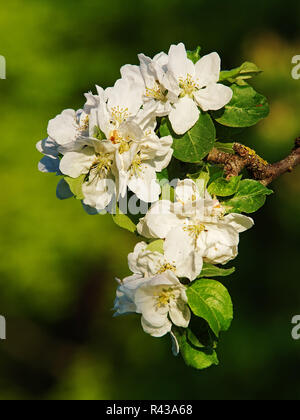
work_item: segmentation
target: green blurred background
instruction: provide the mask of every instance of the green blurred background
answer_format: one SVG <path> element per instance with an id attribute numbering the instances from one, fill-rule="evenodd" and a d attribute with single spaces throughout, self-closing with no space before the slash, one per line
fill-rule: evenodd
<path id="1" fill-rule="evenodd" d="M 116 227 L 108 216 L 89 217 L 75 200 L 60 202 L 55 198 L 56 178 L 37 172 L 38 154 L 34 143 L 45 137 L 48 120 L 66 108 L 80 108 L 84 101 L 82 94 L 98 85 L 110 87 L 119 76 L 119 68 L 126 63 L 137 63 L 137 53 L 143 52 L 151 56 L 182 40 L 190 50 L 201 44 L 205 53 L 215 50 L 221 54 L 224 69 L 232 68 L 247 60 L 253 61 L 266 72 L 255 81 L 256 88 L 270 99 L 271 116 L 240 138 L 271 161 L 280 160 L 291 148 L 295 137 L 299 136 L 300 81 L 291 79 L 292 57 L 300 53 L 300 1 L 266 0 L 262 2 L 235 0 L 228 2 L 209 2 L 202 0 L 173 0 L 105 1 L 11 0 L 0 5 L 0 53 L 7 59 L 7 80 L 0 80 L 1 171 L 2 187 L 0 214 L 0 313 L 7 318 L 7 341 L 0 341 L 0 399 L 300 399 L 300 343 L 291 339 L 291 318 L 300 313 L 299 264 L 300 200 L 300 168 L 274 183 L 275 194 L 269 198 L 266 206 L 255 215 L 256 227 L 242 236 L 236 274 L 225 281 L 235 303 L 235 319 L 230 331 L 222 336 L 219 348 L 220 366 L 201 372 L 189 370 L 180 359 L 171 357 L 169 338 L 158 340 L 143 334 L 138 316 L 112 319 L 112 307 L 116 288 L 115 277 L 128 275 L 126 259 L 137 239 Z"/>

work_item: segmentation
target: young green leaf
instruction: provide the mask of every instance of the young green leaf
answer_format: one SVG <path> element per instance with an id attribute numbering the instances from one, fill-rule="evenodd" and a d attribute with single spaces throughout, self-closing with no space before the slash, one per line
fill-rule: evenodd
<path id="1" fill-rule="evenodd" d="M 193 51 L 187 51 L 187 55 L 190 60 L 195 64 L 198 62 L 201 57 L 200 54 L 201 51 L 201 47 L 199 46 Z"/>
<path id="2" fill-rule="evenodd" d="M 128 216 L 122 213 L 118 206 L 116 206 L 116 214 L 113 214 L 112 217 L 114 222 L 120 227 L 129 231 L 133 233 L 136 232 L 136 226 Z"/>
<path id="3" fill-rule="evenodd" d="M 235 153 L 233 146 L 234 148 L 234 143 L 227 143 L 219 142 L 215 142 L 215 146 L 213 146 L 219 150 L 219 151 L 232 154 L 236 154 Z"/>
<path id="4" fill-rule="evenodd" d="M 264 205 L 266 201 L 266 197 L 274 193 L 273 191 L 264 186 L 259 182 L 251 179 L 247 179 L 240 182 L 238 190 L 234 197 L 229 200 L 222 202 L 222 205 L 226 208 L 229 213 L 253 213 L 260 209 Z"/>
<path id="5" fill-rule="evenodd" d="M 214 334 L 218 337 L 221 331 L 227 331 L 231 324 L 233 317 L 233 308 L 230 296 L 226 288 L 220 283 L 214 280 L 206 279 L 203 279 L 194 281 L 187 290 L 188 303 L 193 313 L 197 316 L 202 318 L 207 321 Z"/>
<path id="6" fill-rule="evenodd" d="M 202 278 L 221 277 L 225 277 L 229 276 L 235 272 L 235 268 L 225 269 L 220 268 L 212 264 L 204 263 L 203 268 L 201 274 L 198 278 Z"/>
<path id="7" fill-rule="evenodd" d="M 213 348 L 208 347 L 201 343 L 194 333 L 189 329 L 181 329 L 177 328 L 173 330 L 179 345 L 180 352 L 187 366 L 200 370 L 206 369 L 214 365 L 218 365 L 219 363 L 216 352 Z"/>
<path id="8" fill-rule="evenodd" d="M 220 77 L 219 81 L 222 82 L 227 81 L 231 83 L 235 83 L 240 84 L 246 83 L 243 81 L 246 80 L 258 75 L 263 72 L 253 63 L 249 62 L 245 62 L 239 67 L 229 71 L 223 71 L 220 73 Z"/>
<path id="9" fill-rule="evenodd" d="M 99 127 L 100 126 L 95 126 L 94 129 L 94 138 L 99 139 L 97 140 L 102 140 L 106 139 L 106 137 L 104 133 L 103 133 Z"/>
<path id="10" fill-rule="evenodd" d="M 164 240 L 163 240 L 159 239 L 161 240 L 156 240 L 150 243 L 147 247 L 147 251 L 156 252 L 163 254 L 164 254 Z"/>
<path id="11" fill-rule="evenodd" d="M 162 136 L 171 135 L 174 140 L 173 145 L 174 153 L 174 157 L 181 161 L 189 163 L 200 163 L 205 156 L 210 152 L 214 145 L 216 134 L 215 128 L 209 113 L 201 113 L 198 121 L 192 129 L 182 136 L 176 135 L 171 128 L 167 119 L 164 119 L 160 128 L 160 133 Z"/>
<path id="12" fill-rule="evenodd" d="M 164 170 L 156 174 L 158 181 L 168 180 L 168 169 L 166 168 L 164 169 L 162 169 Z"/>
<path id="13" fill-rule="evenodd" d="M 82 190 L 82 186 L 86 176 L 84 174 L 77 178 L 73 178 L 66 176 L 65 175 L 64 179 L 67 183 L 68 184 L 71 191 L 78 200 L 83 200 L 84 198 L 84 196 Z"/>
<path id="14" fill-rule="evenodd" d="M 228 182 L 225 178 L 219 178 L 214 181 L 210 184 L 208 188 L 208 192 L 212 195 L 214 195 L 222 197 L 226 197 L 230 196 L 234 194 L 238 191 L 239 185 L 242 177 L 240 176 L 234 176 L 236 177 L 232 177 Z"/>
<path id="15" fill-rule="evenodd" d="M 223 125 L 231 127 L 249 127 L 254 125 L 264 118 L 268 116 L 269 112 L 269 106 L 267 100 L 264 96 L 259 94 L 249 85 L 241 86 L 235 84 L 231 86 L 233 93 L 233 97 L 230 103 L 220 110 L 212 113 L 217 122 Z"/>

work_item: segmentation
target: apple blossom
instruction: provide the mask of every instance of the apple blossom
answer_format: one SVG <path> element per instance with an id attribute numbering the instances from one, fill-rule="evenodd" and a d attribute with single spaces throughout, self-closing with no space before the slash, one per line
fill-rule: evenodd
<path id="1" fill-rule="evenodd" d="M 238 214 L 233 213 L 225 216 L 224 210 L 218 201 L 211 198 L 198 199 L 194 194 L 193 181 L 186 180 L 179 183 L 175 191 L 176 196 L 179 201 L 175 203 L 167 201 L 161 201 L 153 205 L 145 217 L 139 221 L 138 232 L 143 236 L 147 238 L 158 238 L 165 239 L 165 247 L 172 249 L 173 246 L 174 252 L 190 253 L 194 254 L 195 262 L 199 267 L 203 261 L 215 264 L 225 264 L 236 257 L 238 253 L 239 234 L 251 228 L 254 223 L 251 218 Z M 186 193 L 182 194 L 183 190 L 186 185 Z M 189 196 L 188 192 L 193 194 Z"/>
<path id="2" fill-rule="evenodd" d="M 193 52 L 187 52 L 184 43 L 170 46 L 168 54 L 162 52 L 151 58 L 139 53 L 139 65 L 126 65 L 121 68 L 121 77 L 113 86 L 106 89 L 96 86 L 97 94 L 85 93 L 86 102 L 81 110 L 66 109 L 49 122 L 47 130 L 48 137 L 37 144 L 37 149 L 44 155 L 39 164 L 40 171 L 53 173 L 61 177 L 57 187 L 57 197 L 62 200 L 72 197 L 78 198 L 89 215 L 110 211 L 116 224 L 140 236 L 140 240 L 127 258 L 131 275 L 119 282 L 114 306 L 115 316 L 131 313 L 140 314 L 143 330 L 154 337 L 171 334 L 174 355 L 181 353 L 187 364 L 202 370 L 218 362 L 215 350 L 219 333 L 228 329 L 232 320 L 232 302 L 227 289 L 213 278 L 230 275 L 236 268 L 225 269 L 214 265 L 224 265 L 238 256 L 239 234 L 253 227 L 254 221 L 241 213 L 253 213 L 265 203 L 265 198 L 273 192 L 264 186 L 269 183 L 272 166 L 268 164 L 253 151 L 241 145 L 216 141 L 216 123 L 228 127 L 246 127 L 254 125 L 269 113 L 267 99 L 256 92 L 248 83 L 249 79 L 261 71 L 253 64 L 246 62 L 236 69 L 221 72 L 221 59 L 215 51 L 198 59 L 200 48 Z M 255 179 L 243 179 L 238 162 L 242 156 L 244 165 Z M 167 181 L 163 193 L 159 182 L 163 177 Z M 293 161 L 298 162 L 297 148 L 292 152 Z M 197 324 L 191 321 L 192 314 L 202 320 Z M 286 165 L 286 160 L 272 167 L 278 168 Z M 236 106 L 227 106 L 233 97 Z M 172 194 L 166 199 L 167 189 Z"/>
<path id="3" fill-rule="evenodd" d="M 127 278 L 120 282 L 114 308 L 116 312 L 115 316 L 121 315 L 132 312 L 135 312 L 142 315 L 142 326 L 145 332 L 155 337 L 161 337 L 171 332 L 173 324 L 179 327 L 187 328 L 190 322 L 191 314 L 187 304 L 186 287 L 182 285 L 174 273 L 170 269 L 153 277 L 143 277 L 136 275 Z"/>
<path id="4" fill-rule="evenodd" d="M 193 127 L 198 120 L 200 112 L 198 106 L 204 111 L 215 110 L 219 110 L 231 101 L 233 93 L 232 89 L 222 84 L 218 83 L 220 74 L 221 63 L 219 55 L 215 52 L 208 55 L 204 56 L 195 64 L 187 57 L 187 53 L 184 44 L 171 45 L 169 52 L 168 69 L 165 76 L 168 80 L 168 84 L 170 87 L 169 93 L 177 96 L 178 100 L 174 103 L 171 111 L 169 117 L 173 129 L 178 135 L 182 135 Z"/>

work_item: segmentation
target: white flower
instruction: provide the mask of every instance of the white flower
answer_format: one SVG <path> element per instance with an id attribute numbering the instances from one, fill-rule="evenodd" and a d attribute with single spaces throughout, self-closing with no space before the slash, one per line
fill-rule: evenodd
<path id="1" fill-rule="evenodd" d="M 48 136 L 47 138 L 37 143 L 37 150 L 45 155 L 39 165 L 39 170 L 43 172 L 57 172 L 59 175 L 59 154 L 63 154 L 67 152 L 81 148 L 80 138 L 85 137 L 89 137 L 90 133 L 90 127 L 94 125 L 90 123 L 98 106 L 99 101 L 99 97 L 95 96 L 90 93 L 85 94 L 86 102 L 83 109 L 76 111 L 69 109 L 65 110 L 53 119 L 49 121 L 47 130 Z"/>
<path id="2" fill-rule="evenodd" d="M 203 57 L 195 64 L 188 58 L 184 44 L 180 43 L 179 45 L 172 45 L 169 51 L 168 70 L 165 77 L 168 79 L 169 93 L 177 96 L 178 100 L 174 103 L 173 108 L 169 115 L 169 117 L 172 127 L 177 134 L 182 135 L 193 127 L 199 118 L 199 112 L 198 105 L 203 111 L 218 110 L 225 106 L 232 98 L 233 93 L 231 89 L 224 85 L 217 83 L 219 80 L 221 64 L 219 55 L 215 52 Z"/>
<path id="3" fill-rule="evenodd" d="M 230 214 L 225 216 L 225 211 L 217 200 L 213 200 L 207 193 L 205 198 L 198 198 L 195 194 L 195 186 L 193 181 L 189 180 L 185 180 L 180 182 L 176 190 L 176 195 L 178 202 L 174 203 L 167 201 L 161 201 L 154 204 L 144 218 L 140 220 L 138 227 L 138 232 L 143 236 L 149 238 L 158 238 L 165 239 L 165 247 L 170 251 L 185 253 L 193 253 L 196 267 L 201 267 L 203 260 L 213 264 L 225 264 L 236 257 L 238 253 L 239 234 L 251 228 L 254 223 L 252 219 L 240 214 Z"/>
<path id="4" fill-rule="evenodd" d="M 121 129 L 122 138 L 126 138 L 126 142 L 123 147 L 121 145 L 116 154 L 116 162 L 119 173 L 118 175 L 119 189 L 119 195 L 124 196 L 128 188 L 141 200 L 145 202 L 153 202 L 158 201 L 161 189 L 157 179 L 156 173 L 161 171 L 168 166 L 171 160 L 173 152 L 172 146 L 173 140 L 171 136 L 160 138 L 153 132 L 151 132 L 151 127 L 148 131 L 143 131 L 138 125 L 133 122 L 127 122 Z"/>
<path id="5" fill-rule="evenodd" d="M 144 331 L 155 337 L 161 337 L 170 332 L 173 324 L 179 327 L 187 328 L 190 322 L 191 314 L 187 304 L 186 287 L 180 283 L 173 268 L 170 264 L 166 263 L 162 255 L 156 255 L 157 253 L 146 252 L 146 243 L 141 243 L 136 246 L 133 254 L 129 254 L 129 266 L 135 274 L 119 282 L 119 286 L 117 290 L 114 308 L 116 316 L 132 313 L 137 313 L 142 315 L 142 324 Z"/>
<path id="6" fill-rule="evenodd" d="M 114 307 L 115 314 L 114 315 L 115 317 L 126 314 L 132 313 L 136 313 L 137 309 L 134 300 L 135 293 L 138 287 L 142 285 L 144 282 L 143 278 L 139 275 L 134 275 L 124 279 L 123 281 L 118 280 L 119 286 L 116 293 L 116 297 Z"/>
<path id="7" fill-rule="evenodd" d="M 191 313 L 187 303 L 186 287 L 182 285 L 174 273 L 169 270 L 162 274 L 150 279 L 137 288 L 135 293 L 134 300 L 138 313 L 142 314 L 142 325 L 145 332 L 155 337 L 161 337 L 171 332 L 173 324 L 179 327 L 187 328 L 191 318 Z"/>
<path id="8" fill-rule="evenodd" d="M 121 73 L 122 77 L 133 81 L 136 86 L 140 86 L 143 92 L 143 97 L 144 103 L 149 105 L 155 114 L 157 116 L 162 117 L 168 115 L 172 109 L 171 105 L 171 101 L 177 101 L 176 95 L 172 97 L 172 92 L 169 93 L 170 86 L 166 74 L 168 67 L 168 55 L 162 52 L 151 59 L 143 54 L 139 54 L 140 66 L 127 65 L 121 68 Z"/>
<path id="9" fill-rule="evenodd" d="M 93 140 L 87 140 L 86 145 L 79 151 L 66 152 L 60 162 L 60 170 L 63 174 L 76 179 L 82 175 L 86 176 L 82 186 L 82 190 L 84 197 L 83 203 L 88 206 L 95 208 L 100 211 L 104 209 L 110 203 L 115 192 L 114 174 L 115 170 L 114 163 L 115 153 L 115 149 L 110 141 L 100 141 L 95 139 Z"/>
<path id="10" fill-rule="evenodd" d="M 105 135 L 107 140 L 111 140 L 114 144 L 121 143 L 122 139 L 123 139 L 119 130 L 125 122 L 134 118 L 140 110 L 143 104 L 141 88 L 128 79 L 120 79 L 115 83 L 114 87 L 109 88 L 101 93 L 98 111 L 98 119 L 99 127 Z"/>
<path id="11" fill-rule="evenodd" d="M 128 259 L 130 269 L 134 274 L 143 276 L 144 277 L 152 277 L 170 270 L 179 278 L 187 278 L 192 281 L 201 273 L 202 263 L 199 267 L 195 266 L 194 253 L 187 250 L 178 249 L 179 251 L 172 245 L 168 244 L 168 247 L 164 242 L 164 253 L 150 251 L 146 242 L 141 242 L 136 245 L 133 253 L 129 254 Z"/>

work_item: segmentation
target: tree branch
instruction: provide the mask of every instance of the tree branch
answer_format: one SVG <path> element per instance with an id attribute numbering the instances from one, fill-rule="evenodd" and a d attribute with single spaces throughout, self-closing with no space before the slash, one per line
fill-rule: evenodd
<path id="1" fill-rule="evenodd" d="M 225 173 L 228 179 L 234 176 L 238 176 L 245 167 L 248 170 L 253 179 L 260 181 L 263 185 L 267 186 L 281 175 L 287 172 L 291 172 L 296 166 L 300 164 L 300 137 L 295 140 L 295 146 L 290 155 L 281 161 L 273 164 L 270 164 L 257 155 L 255 151 L 239 143 L 235 143 L 233 148 L 235 153 L 225 153 L 216 148 L 213 149 L 207 158 L 208 162 L 225 165 L 224 166 Z"/>

